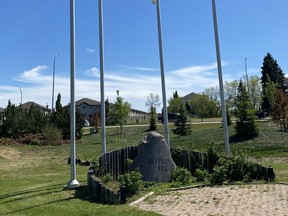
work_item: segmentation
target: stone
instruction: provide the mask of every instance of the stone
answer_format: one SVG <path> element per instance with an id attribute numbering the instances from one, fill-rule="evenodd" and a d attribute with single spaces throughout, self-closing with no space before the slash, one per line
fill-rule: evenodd
<path id="1" fill-rule="evenodd" d="M 138 168 L 143 177 L 143 181 L 156 182 L 171 182 L 172 172 L 175 170 L 176 166 L 171 156 L 170 150 L 165 141 L 164 137 L 158 133 L 153 131 L 148 133 L 143 139 L 138 146 L 138 152 L 137 156 L 133 161 L 129 168 L 131 170 L 135 170 Z"/>

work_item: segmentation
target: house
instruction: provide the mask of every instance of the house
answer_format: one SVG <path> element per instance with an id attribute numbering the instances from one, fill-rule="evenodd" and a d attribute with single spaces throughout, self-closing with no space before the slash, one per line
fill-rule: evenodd
<path id="1" fill-rule="evenodd" d="M 96 113 L 100 113 L 101 111 L 101 102 L 98 102 L 98 101 L 86 98 L 83 98 L 75 102 L 76 109 L 79 110 L 84 118 L 92 118 L 95 114 Z"/>
<path id="2" fill-rule="evenodd" d="M 47 113 L 51 112 L 51 109 L 48 108 L 48 104 L 47 106 L 43 106 L 34 102 L 27 102 L 22 104 L 21 103 L 21 108 L 26 112 L 28 112 L 31 108 L 32 106 L 36 109 L 46 114 Z"/>
<path id="3" fill-rule="evenodd" d="M 140 110 L 134 109 L 130 109 L 130 119 L 129 119 L 131 123 L 137 123 L 141 122 L 143 123 L 146 117 L 147 114 L 148 113 Z"/>
<path id="4" fill-rule="evenodd" d="M 189 103 L 190 99 L 191 100 L 198 95 L 199 94 L 197 94 L 193 92 L 190 93 L 182 97 L 182 101 L 183 99 L 184 103 L 188 103 L 187 102 Z"/>
<path id="5" fill-rule="evenodd" d="M 130 109 L 130 115 L 131 117 L 136 116 L 143 116 L 147 115 L 147 113 L 143 111 L 135 109 Z"/>

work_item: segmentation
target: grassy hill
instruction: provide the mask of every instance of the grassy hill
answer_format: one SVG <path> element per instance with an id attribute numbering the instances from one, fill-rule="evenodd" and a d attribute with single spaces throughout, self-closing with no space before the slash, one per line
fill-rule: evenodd
<path id="1" fill-rule="evenodd" d="M 0 145 L 0 170 L 1 174 L 0 179 L 0 215 L 113 215 L 157 215 L 157 214 L 141 211 L 126 205 L 109 206 L 88 202 L 85 190 L 71 191 L 62 189 L 70 179 L 70 166 L 66 163 L 70 153 L 70 144 L 65 144 L 61 146 L 14 145 Z M 260 130 L 260 134 L 256 139 L 231 143 L 231 154 L 246 154 L 249 159 L 256 161 L 263 165 L 267 166 L 272 165 L 276 174 L 277 182 L 288 182 L 288 133 L 278 131 L 277 126 L 271 122 L 259 122 Z M 192 134 L 184 137 L 178 137 L 171 133 L 170 136 L 172 148 L 179 148 L 200 151 L 206 151 L 213 141 L 215 149 L 219 152 L 224 154 L 223 129 L 220 123 L 192 124 Z M 137 127 L 125 127 L 125 135 L 119 136 L 117 128 L 107 128 L 107 152 L 124 146 L 136 145 L 146 133 L 145 131 L 149 126 L 139 126 Z M 101 147 L 101 134 L 92 134 L 94 135 L 84 136 L 81 140 L 77 142 L 77 155 L 82 160 L 87 160 L 91 161 L 100 155 Z M 77 166 L 77 180 L 84 185 L 86 184 L 87 167 L 81 166 Z M 164 134 L 163 125 L 158 125 L 158 132 Z M 229 130 L 230 137 L 234 134 L 234 128 L 230 125 Z M 170 130 L 174 127 L 171 125 Z"/>

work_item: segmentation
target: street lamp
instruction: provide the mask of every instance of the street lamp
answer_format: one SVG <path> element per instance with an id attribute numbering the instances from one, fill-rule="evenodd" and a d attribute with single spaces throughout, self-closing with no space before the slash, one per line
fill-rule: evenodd
<path id="1" fill-rule="evenodd" d="M 22 104 L 22 91 L 21 87 L 17 85 L 12 85 L 19 88 L 21 96 L 21 100 L 20 107 Z"/>
<path id="2" fill-rule="evenodd" d="M 247 69 L 247 62 L 246 64 L 247 58 L 245 58 L 245 67 L 246 77 L 247 85 L 247 89 L 249 97 L 250 97 L 250 89 L 248 76 Z"/>
<path id="3" fill-rule="evenodd" d="M 168 123 L 167 105 L 166 100 L 166 91 L 165 82 L 164 67 L 163 54 L 162 37 L 161 24 L 160 5 L 160 0 L 152 0 L 152 3 L 156 4 L 157 14 L 158 33 L 159 49 L 160 60 L 161 78 L 162 89 L 163 105 L 164 124 L 165 136 L 165 140 L 169 148 L 170 148 L 169 130 Z"/>
<path id="4" fill-rule="evenodd" d="M 60 53 L 57 53 L 54 58 L 53 67 L 53 77 L 52 92 L 52 112 L 54 112 L 54 93 L 55 79 L 55 68 L 56 58 L 59 54 L 60 56 Z"/>

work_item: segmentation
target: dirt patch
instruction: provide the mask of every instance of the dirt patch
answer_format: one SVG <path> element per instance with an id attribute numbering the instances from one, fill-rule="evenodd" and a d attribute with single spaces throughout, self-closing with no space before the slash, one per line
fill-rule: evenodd
<path id="1" fill-rule="evenodd" d="M 199 216 L 204 215 L 250 215 L 267 215 L 288 216 L 288 185 L 274 184 L 260 184 L 258 185 L 248 185 L 238 186 L 234 185 L 230 186 L 208 187 L 187 189 L 188 190 L 171 191 L 164 195 L 153 195 L 137 205 L 140 209 L 156 212 L 165 215 L 177 216 L 184 215 L 195 215 Z"/>

